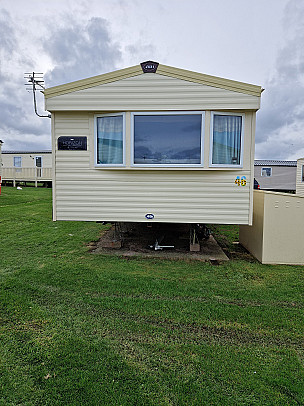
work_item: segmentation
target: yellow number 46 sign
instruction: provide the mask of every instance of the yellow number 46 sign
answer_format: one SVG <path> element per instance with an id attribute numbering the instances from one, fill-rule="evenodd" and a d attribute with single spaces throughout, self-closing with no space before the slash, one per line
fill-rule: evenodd
<path id="1" fill-rule="evenodd" d="M 246 186 L 246 176 L 241 176 L 243 177 L 237 176 L 235 180 L 235 184 L 238 186 Z"/>

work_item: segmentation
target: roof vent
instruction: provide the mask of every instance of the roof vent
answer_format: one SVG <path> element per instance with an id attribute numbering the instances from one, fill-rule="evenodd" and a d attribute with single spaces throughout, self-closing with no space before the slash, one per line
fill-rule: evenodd
<path id="1" fill-rule="evenodd" d="M 140 64 L 142 68 L 144 74 L 145 73 L 156 73 L 156 71 L 158 67 L 159 63 L 151 61 L 145 61 L 147 62 L 143 62 Z"/>

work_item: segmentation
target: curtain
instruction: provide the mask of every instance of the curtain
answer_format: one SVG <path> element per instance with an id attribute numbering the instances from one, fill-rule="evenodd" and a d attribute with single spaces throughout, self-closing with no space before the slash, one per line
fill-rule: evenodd
<path id="1" fill-rule="evenodd" d="M 107 116 L 103 117 L 97 117 L 97 164 L 123 164 L 123 116 Z"/>
<path id="2" fill-rule="evenodd" d="M 239 165 L 240 163 L 241 142 L 242 124 L 242 116 L 217 115 L 215 114 L 213 118 L 213 144 L 212 163 L 215 164 Z"/>

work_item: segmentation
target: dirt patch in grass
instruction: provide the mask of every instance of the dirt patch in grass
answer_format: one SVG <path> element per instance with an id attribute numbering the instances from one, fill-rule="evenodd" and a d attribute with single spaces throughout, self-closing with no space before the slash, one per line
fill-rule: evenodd
<path id="1" fill-rule="evenodd" d="M 137 323 L 142 326 L 150 326 L 154 332 L 150 337 L 149 330 L 143 333 L 143 329 L 140 335 L 132 333 L 130 329 L 124 333 L 126 338 L 131 341 L 153 342 L 156 331 L 159 339 L 162 335 L 164 341 L 175 343 L 181 343 L 185 342 L 195 344 L 216 342 L 222 344 L 243 345 L 247 344 L 265 346 L 274 345 L 280 347 L 294 347 L 298 349 L 303 348 L 303 341 L 295 337 L 292 339 L 288 337 L 278 337 L 264 331 L 259 332 L 253 332 L 243 329 L 226 326 L 209 326 L 196 323 L 190 323 L 178 322 L 162 318 L 156 318 L 152 316 L 145 316 L 126 313 L 112 309 L 104 310 L 102 313 L 103 317 L 120 320 L 120 322 L 132 322 Z M 98 334 L 98 330 L 95 330 L 95 334 Z"/>
<path id="2" fill-rule="evenodd" d="M 212 234 L 223 251 L 229 259 L 239 259 L 249 262 L 258 262 L 239 242 L 239 225 L 210 225 L 209 227 Z"/>
<path id="3" fill-rule="evenodd" d="M 139 257 L 192 260 L 206 261 L 210 261 L 214 264 L 229 260 L 212 235 L 208 238 L 199 238 L 200 248 L 198 252 L 190 252 L 190 226 L 186 224 L 144 223 L 123 223 L 118 227 L 114 226 L 104 232 L 98 242 L 89 243 L 88 247 L 93 252 L 99 254 L 106 254 L 119 255 L 126 258 Z"/>

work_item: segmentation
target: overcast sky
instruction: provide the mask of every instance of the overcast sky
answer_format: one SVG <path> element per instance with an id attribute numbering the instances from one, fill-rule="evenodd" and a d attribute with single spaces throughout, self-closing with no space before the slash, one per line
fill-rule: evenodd
<path id="1" fill-rule="evenodd" d="M 35 117 L 31 94 L 25 90 L 23 72 L 43 72 L 47 88 L 48 87 L 135 65 L 150 59 L 164 64 L 208 74 L 259 85 L 266 89 L 262 95 L 262 106 L 257 115 L 256 158 L 264 159 L 296 159 L 304 155 L 304 1 L 300 0 L 182 0 L 51 0 L 0 0 L 0 139 L 4 140 L 3 150 L 29 150 L 50 149 L 50 119 Z M 39 114 L 45 114 L 43 97 L 40 93 Z"/>

